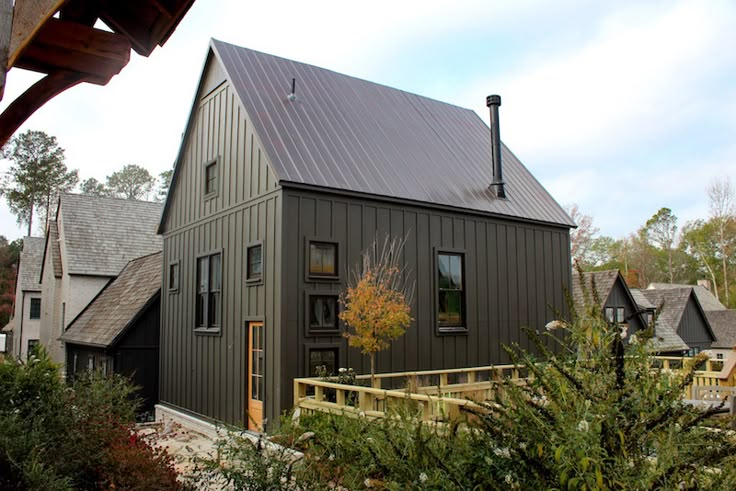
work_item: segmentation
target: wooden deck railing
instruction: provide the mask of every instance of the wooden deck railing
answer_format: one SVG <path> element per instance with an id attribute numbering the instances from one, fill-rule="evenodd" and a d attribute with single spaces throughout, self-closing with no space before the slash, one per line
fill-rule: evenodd
<path id="1" fill-rule="evenodd" d="M 473 401 L 493 401 L 503 396 L 499 382 L 503 379 L 509 379 L 524 383 L 528 375 L 527 370 L 523 367 L 511 365 L 490 366 L 455 369 L 376 374 L 371 387 L 371 375 L 357 375 L 355 385 L 337 383 L 336 379 L 300 378 L 294 380 L 294 404 L 303 410 L 362 415 L 372 418 L 383 418 L 389 409 L 400 404 L 408 405 L 421 416 L 422 420 L 436 422 L 457 417 L 466 409 L 482 410 L 482 406 Z M 719 360 L 706 360 L 701 370 L 696 371 L 693 384 L 685 389 L 684 399 L 692 399 L 700 392 L 692 390 L 692 386 L 702 387 L 713 386 L 733 387 L 736 363 L 724 363 Z M 682 357 L 653 357 L 652 363 L 655 368 L 669 370 L 679 370 L 692 358 Z"/>

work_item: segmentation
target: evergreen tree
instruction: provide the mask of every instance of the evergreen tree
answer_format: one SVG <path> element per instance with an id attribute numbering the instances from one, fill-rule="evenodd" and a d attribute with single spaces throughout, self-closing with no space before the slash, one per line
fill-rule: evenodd
<path id="1" fill-rule="evenodd" d="M 81 182 L 80 189 L 82 194 L 97 196 L 109 196 L 110 192 L 104 184 L 98 181 L 94 178 L 89 178 Z"/>
<path id="2" fill-rule="evenodd" d="M 128 164 L 118 171 L 108 176 L 106 186 L 114 196 L 135 200 L 146 199 L 154 186 L 155 178 L 143 167 L 133 164 Z"/>

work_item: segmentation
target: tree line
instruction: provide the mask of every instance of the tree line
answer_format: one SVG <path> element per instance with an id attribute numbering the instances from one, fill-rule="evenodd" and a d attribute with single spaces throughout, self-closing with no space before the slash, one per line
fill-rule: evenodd
<path id="1" fill-rule="evenodd" d="M 679 226 L 677 217 L 670 208 L 662 207 L 635 231 L 620 239 L 598 235 L 599 229 L 594 226 L 592 217 L 581 212 L 576 204 L 567 207 L 567 211 L 579 227 L 571 231 L 571 254 L 574 261 L 585 271 L 620 269 L 630 287 L 645 288 L 652 282 L 695 284 L 699 280 L 708 280 L 712 292 L 727 308 L 736 308 L 736 259 L 733 252 L 736 247 L 736 190 L 728 177 L 713 180 L 705 191 L 710 205 L 708 217 L 689 221 Z"/>

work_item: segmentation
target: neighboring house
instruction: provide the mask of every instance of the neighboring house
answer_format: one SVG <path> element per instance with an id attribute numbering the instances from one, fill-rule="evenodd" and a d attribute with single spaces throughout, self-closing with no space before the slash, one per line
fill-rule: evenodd
<path id="1" fill-rule="evenodd" d="M 651 341 L 651 347 L 652 351 L 660 355 L 682 356 L 687 353 L 690 348 L 678 334 L 676 328 L 670 324 L 667 316 L 662 316 L 657 314 L 658 305 L 654 304 L 644 295 L 640 289 L 629 289 L 639 309 L 644 311 L 642 317 L 648 327 L 654 323 L 654 332 Z"/>
<path id="2" fill-rule="evenodd" d="M 35 237 L 24 237 L 22 249 L 20 256 L 18 275 L 16 285 L 13 339 L 12 351 L 15 357 L 25 361 L 30 348 L 38 344 L 41 318 L 42 304 L 41 286 L 39 282 L 44 243 L 44 239 Z"/>
<path id="3" fill-rule="evenodd" d="M 717 359 L 723 359 L 733 355 L 736 351 L 736 310 L 730 309 L 728 310 L 711 310 L 705 312 L 706 316 L 715 335 L 716 339 L 713 343 L 710 350 Z"/>
<path id="4" fill-rule="evenodd" d="M 143 398 L 143 411 L 151 411 L 158 400 L 158 361 L 162 254 L 159 252 L 130 261 L 117 277 L 107 285 L 71 323 L 61 337 L 66 346 L 67 376 L 73 378 L 77 372 L 95 369 L 101 370 L 105 373 L 117 373 L 129 377 L 135 385 L 140 387 L 138 394 Z"/>
<path id="5" fill-rule="evenodd" d="M 570 288 L 569 228 L 575 225 L 560 206 L 498 138 L 498 123 L 491 130 L 473 111 L 323 69 L 212 40 L 181 145 L 159 230 L 164 239 L 161 342 L 160 410 L 180 409 L 196 416 L 257 427 L 292 407 L 294 377 L 313 376 L 319 364 L 335 374 L 340 366 L 368 372 L 368 361 L 357 349 L 348 348 L 339 314 L 338 295 L 348 286 L 348 269 L 357 266 L 361 251 L 387 236 L 407 238 L 402 263 L 417 281 L 410 328 L 388 350 L 377 355 L 377 369 L 382 372 L 486 365 L 509 361 L 501 345 L 530 345 L 521 327 L 540 328 L 566 306 L 564 291 Z M 496 121 L 500 99 L 492 96 L 487 100 Z"/>
<path id="6" fill-rule="evenodd" d="M 59 339 L 70 323 L 110 281 L 115 278 L 130 260 L 161 250 L 161 238 L 156 235 L 156 226 L 160 217 L 162 205 L 158 203 L 85 195 L 61 194 L 55 220 L 50 221 L 45 240 L 41 273 L 42 297 L 42 311 L 40 333 L 40 340 L 55 362 L 63 364 L 66 358 L 63 342 Z"/>
<path id="7" fill-rule="evenodd" d="M 694 285 L 662 283 L 650 283 L 647 289 L 653 289 L 657 290 L 668 289 L 692 288 L 703 310 L 705 311 L 726 310 L 726 308 L 713 294 L 708 288 L 701 284 Z"/>
<path id="8" fill-rule="evenodd" d="M 628 326 L 628 334 L 632 334 L 645 328 L 647 324 L 642 314 L 642 308 L 638 306 L 619 270 L 607 270 L 605 271 L 585 272 L 581 273 L 574 271 L 572 277 L 573 304 L 579 313 L 585 308 L 587 302 L 592 302 L 597 299 L 601 312 L 609 323 L 624 324 Z"/>
<path id="9" fill-rule="evenodd" d="M 656 322 L 663 322 L 673 327 L 680 338 L 687 344 L 689 354 L 692 355 L 709 348 L 716 339 L 692 286 L 681 288 L 653 289 L 640 290 L 641 294 L 656 308 L 661 310 Z"/>

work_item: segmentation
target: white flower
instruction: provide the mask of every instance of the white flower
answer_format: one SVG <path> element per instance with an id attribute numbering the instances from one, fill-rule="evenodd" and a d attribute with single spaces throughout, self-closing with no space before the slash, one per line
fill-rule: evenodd
<path id="1" fill-rule="evenodd" d="M 637 334 L 632 334 L 629 339 L 629 344 L 638 344 L 638 339 L 636 335 Z"/>
<path id="2" fill-rule="evenodd" d="M 557 329 L 563 328 L 567 325 L 564 321 L 558 320 L 554 320 L 547 323 L 545 327 L 547 331 L 553 331 Z"/>
<path id="3" fill-rule="evenodd" d="M 580 432 L 587 432 L 589 428 L 589 424 L 586 420 L 581 420 L 578 424 L 577 426 L 577 430 Z"/>
<path id="4" fill-rule="evenodd" d="M 521 450 L 525 450 L 527 447 L 526 443 L 525 442 L 521 442 L 520 444 L 519 442 L 519 447 Z"/>
<path id="5" fill-rule="evenodd" d="M 428 479 L 428 477 L 426 473 L 422 472 L 419 476 L 419 481 L 423 483 L 427 481 Z"/>
<path id="6" fill-rule="evenodd" d="M 494 454 L 497 456 L 506 458 L 510 458 L 510 451 L 508 448 L 504 447 L 505 448 L 498 448 L 494 449 Z"/>
<path id="7" fill-rule="evenodd" d="M 512 484 L 513 482 L 513 476 L 509 473 L 507 473 L 504 479 L 507 484 Z"/>
<path id="8" fill-rule="evenodd" d="M 364 481 L 364 486 L 367 488 L 372 488 L 373 486 L 373 482 L 368 478 L 367 477 Z"/>
<path id="9" fill-rule="evenodd" d="M 347 372 L 347 369 L 343 367 L 342 367 L 338 369 L 339 373 L 343 373 Z"/>
<path id="10" fill-rule="evenodd" d="M 620 330 L 621 328 L 620 337 L 621 339 L 625 339 L 628 333 L 628 326 L 624 324 L 623 326 L 622 324 Z"/>

